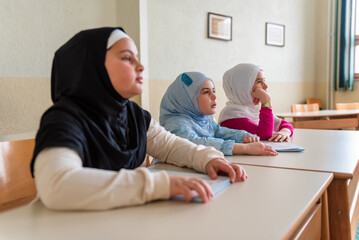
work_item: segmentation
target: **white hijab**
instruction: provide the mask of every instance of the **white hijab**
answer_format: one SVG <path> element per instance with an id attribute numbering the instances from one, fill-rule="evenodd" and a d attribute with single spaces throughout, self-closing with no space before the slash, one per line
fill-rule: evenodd
<path id="1" fill-rule="evenodd" d="M 253 98 L 251 94 L 255 81 L 259 72 L 264 70 L 261 66 L 257 65 L 244 63 L 245 64 L 239 64 L 228 70 L 224 73 L 223 80 L 223 87 L 226 95 L 229 101 L 227 101 L 226 106 L 221 112 L 219 118 L 219 124 L 228 119 L 241 118 L 247 118 L 251 121 L 257 124 L 259 123 L 259 112 L 262 106 L 253 104 Z M 279 127 L 282 121 L 274 115 L 274 131 L 278 131 Z"/>
<path id="2" fill-rule="evenodd" d="M 122 31 L 118 29 L 115 29 L 111 34 L 109 38 L 108 37 L 107 48 L 105 49 L 108 49 L 112 47 L 115 43 L 123 38 L 127 38 L 132 40 L 127 34 Z"/>

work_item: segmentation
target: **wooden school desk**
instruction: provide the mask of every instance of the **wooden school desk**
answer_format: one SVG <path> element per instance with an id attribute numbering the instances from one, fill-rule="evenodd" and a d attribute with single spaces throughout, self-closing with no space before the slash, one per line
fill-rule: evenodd
<path id="1" fill-rule="evenodd" d="M 48 210 L 39 200 L 32 204 L 26 206 L 0 213 L 0 239 L 39 239 L 144 239 L 148 240 L 169 239 L 281 239 L 291 239 L 299 235 L 306 239 L 319 239 L 322 231 L 328 233 L 328 220 L 321 221 L 321 215 L 327 215 L 325 197 L 327 188 L 334 176 L 329 173 L 318 173 L 314 172 L 247 166 L 246 170 L 249 176 L 247 182 L 237 182 L 225 188 L 206 204 L 198 203 L 187 203 L 180 201 L 158 201 L 139 206 L 129 207 L 105 211 L 56 211 Z"/>
<path id="2" fill-rule="evenodd" d="M 280 168 L 303 170 L 334 173 L 334 179 L 328 189 L 329 212 L 330 220 L 330 229 L 332 239 L 349 239 L 355 235 L 356 228 L 359 216 L 359 202 L 357 198 L 359 191 L 358 181 L 359 173 L 358 163 L 359 157 L 359 131 L 323 130 L 295 129 L 293 141 L 296 144 L 305 148 L 305 152 L 278 153 L 280 154 L 274 157 L 264 156 L 247 156 L 243 155 L 226 157 L 228 161 L 240 164 Z"/>
<path id="3" fill-rule="evenodd" d="M 350 128 L 354 127 L 359 131 L 359 108 L 354 110 L 324 110 L 318 111 L 298 112 L 292 113 L 294 112 L 282 113 L 276 114 L 276 116 L 283 119 L 288 118 L 292 118 L 296 120 L 292 122 L 293 127 L 296 128 L 321 129 L 335 129 Z"/>

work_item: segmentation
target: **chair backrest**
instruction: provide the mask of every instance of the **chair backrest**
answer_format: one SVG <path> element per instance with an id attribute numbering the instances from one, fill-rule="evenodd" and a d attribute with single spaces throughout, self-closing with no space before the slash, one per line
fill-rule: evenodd
<path id="1" fill-rule="evenodd" d="M 354 102 L 356 103 L 336 103 L 335 106 L 336 110 L 346 110 L 355 109 L 359 109 L 359 102 Z"/>
<path id="2" fill-rule="evenodd" d="M 312 104 L 293 104 L 291 107 L 292 112 L 300 112 L 315 111 L 319 111 L 319 105 L 316 103 Z"/>
<path id="3" fill-rule="evenodd" d="M 0 141 L 0 169 L 2 165 L 4 167 L 1 171 L 5 181 L 0 181 L 0 211 L 2 211 L 22 205 L 26 204 L 35 198 L 36 194 L 35 182 L 30 173 L 30 160 L 31 160 L 35 144 L 35 139 L 27 139 L 29 140 L 7 141 Z"/>
<path id="4" fill-rule="evenodd" d="M 322 102 L 320 98 L 307 98 L 306 101 L 307 104 L 312 104 L 317 103 L 319 105 L 319 109 L 322 109 Z"/>

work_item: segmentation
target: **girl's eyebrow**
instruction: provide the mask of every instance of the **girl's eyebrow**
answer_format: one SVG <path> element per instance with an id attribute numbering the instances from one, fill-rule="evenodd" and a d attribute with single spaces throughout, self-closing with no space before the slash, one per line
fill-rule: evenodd
<path id="1" fill-rule="evenodd" d="M 129 52 L 131 55 L 138 57 L 138 55 L 135 55 L 131 50 L 127 49 L 123 50 L 122 49 L 119 53 Z"/>
<path id="2" fill-rule="evenodd" d="M 214 90 L 215 88 L 210 89 L 212 88 L 202 88 L 201 91 L 206 90 Z"/>

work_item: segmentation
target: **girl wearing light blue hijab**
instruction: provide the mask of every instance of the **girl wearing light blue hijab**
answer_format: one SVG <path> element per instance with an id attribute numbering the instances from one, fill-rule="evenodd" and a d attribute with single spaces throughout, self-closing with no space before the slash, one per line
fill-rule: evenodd
<path id="1" fill-rule="evenodd" d="M 258 137 L 243 130 L 238 130 L 222 127 L 214 120 L 213 115 L 216 111 L 216 99 L 214 83 L 209 77 L 199 72 L 187 72 L 179 75 L 174 82 L 170 85 L 162 99 L 160 109 L 160 124 L 167 130 L 178 136 L 185 138 L 197 144 L 201 144 L 207 146 L 211 146 L 227 155 L 239 154 L 262 155 L 277 155 L 277 153 L 273 148 L 258 141 Z"/>

